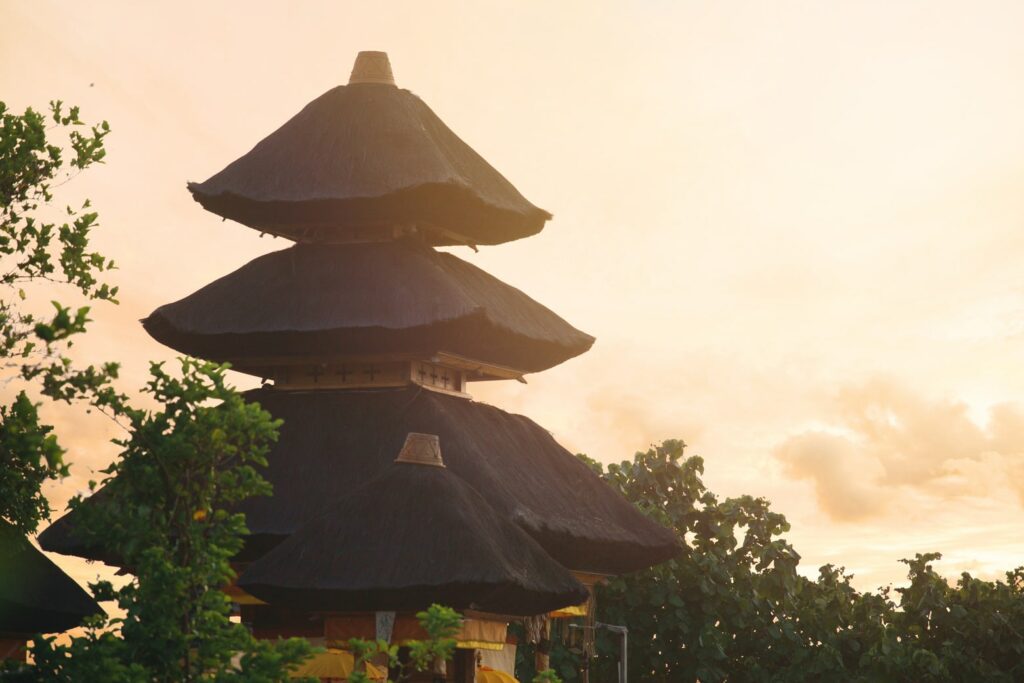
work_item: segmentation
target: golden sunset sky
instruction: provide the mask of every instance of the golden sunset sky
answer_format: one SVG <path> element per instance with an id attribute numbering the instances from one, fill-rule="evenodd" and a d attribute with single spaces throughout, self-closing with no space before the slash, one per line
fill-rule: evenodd
<path id="1" fill-rule="evenodd" d="M 16 111 L 58 98 L 81 105 L 86 120 L 110 120 L 108 162 L 61 188 L 61 202 L 91 197 L 102 218 L 95 244 L 120 264 L 121 306 L 97 306 L 92 330 L 77 352 L 82 361 L 123 360 L 125 390 L 142 385 L 148 360 L 174 357 L 145 334 L 137 320 L 267 251 L 288 245 L 202 211 L 184 187 L 221 169 L 327 89 L 345 82 L 358 50 L 387 50 L 399 85 L 418 93 L 454 131 L 555 219 L 537 237 L 457 254 L 534 297 L 598 340 L 591 353 L 520 383 L 473 385 L 475 397 L 536 419 L 568 447 L 610 463 L 663 438 L 681 437 L 707 461 L 706 481 L 717 494 L 766 496 L 788 519 L 807 574 L 826 562 L 846 565 L 863 589 L 902 578 L 900 558 L 927 551 L 943 552 L 942 572 L 994 575 L 1024 563 L 1024 52 L 1024 4 L 1017 2 L 397 2 L 391 3 L 289 2 L 68 3 L 8 0 L 0 5 L 0 98 Z M 75 476 L 51 489 L 58 509 L 114 456 L 106 441 L 117 429 L 102 417 L 64 409 L 48 413 L 63 432 Z M 103 568 L 51 555 L 82 582 Z"/>

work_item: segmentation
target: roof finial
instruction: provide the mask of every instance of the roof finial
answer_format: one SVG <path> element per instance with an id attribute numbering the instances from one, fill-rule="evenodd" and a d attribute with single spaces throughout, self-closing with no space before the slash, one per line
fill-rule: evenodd
<path id="1" fill-rule="evenodd" d="M 445 467 L 441 454 L 438 435 L 411 432 L 407 435 L 405 443 L 395 462 L 440 467 Z"/>
<path id="2" fill-rule="evenodd" d="M 380 51 L 360 51 L 357 56 L 350 76 L 349 85 L 367 83 L 396 85 L 387 53 Z"/>

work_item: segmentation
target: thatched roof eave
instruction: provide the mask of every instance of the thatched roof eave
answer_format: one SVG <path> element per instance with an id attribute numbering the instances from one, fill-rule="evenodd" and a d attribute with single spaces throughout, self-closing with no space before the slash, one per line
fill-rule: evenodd
<path id="1" fill-rule="evenodd" d="M 433 244 L 496 244 L 537 234 L 551 215 L 526 200 L 511 183 L 449 129 L 421 99 L 409 91 L 389 85 L 359 84 L 336 87 L 309 103 L 301 111 L 244 155 L 204 182 L 188 183 L 189 192 L 208 210 L 254 228 L 300 241 L 351 241 L 353 228 L 387 236 L 393 226 L 433 226 L 424 236 Z"/>
<path id="2" fill-rule="evenodd" d="M 0 520 L 0 632 L 14 634 L 57 633 L 78 626 L 87 616 L 104 613 L 102 609 L 81 587 L 7 522 Z"/>
<path id="3" fill-rule="evenodd" d="M 268 603 L 317 611 L 418 610 L 437 602 L 459 609 L 472 609 L 525 616 L 543 613 L 586 600 L 586 588 L 524 531 L 492 508 L 481 493 L 443 465 L 439 452 L 436 460 L 399 460 L 386 467 L 381 474 L 355 487 L 323 513 L 305 523 L 277 547 L 248 566 L 238 580 L 238 586 Z"/>
<path id="4" fill-rule="evenodd" d="M 531 298 L 458 257 L 411 242 L 346 245 L 299 245 L 265 255 L 176 302 L 159 307 L 142 324 L 155 339 L 182 352 L 213 360 L 230 360 L 240 367 L 250 367 L 254 358 L 303 359 L 366 355 L 445 352 L 525 373 L 542 371 L 588 350 L 595 340 Z"/>
<path id="5" fill-rule="evenodd" d="M 241 505 L 251 533 L 239 561 L 254 560 L 272 549 L 308 521 L 320 515 L 348 491 L 375 476 L 388 466 L 409 432 L 438 433 L 445 445 L 446 466 L 478 491 L 486 491 L 488 503 L 503 517 L 520 526 L 563 566 L 574 570 L 605 574 L 620 574 L 639 570 L 678 556 L 681 546 L 673 533 L 646 517 L 530 419 L 484 404 L 413 388 L 352 391 L 282 391 L 267 388 L 248 392 L 247 397 L 284 421 L 278 441 L 268 455 L 269 467 L 263 472 L 274 488 L 274 496 L 249 499 Z M 39 538 L 46 549 L 95 558 L 100 550 L 83 547 L 73 536 L 73 513 L 67 514 Z"/>

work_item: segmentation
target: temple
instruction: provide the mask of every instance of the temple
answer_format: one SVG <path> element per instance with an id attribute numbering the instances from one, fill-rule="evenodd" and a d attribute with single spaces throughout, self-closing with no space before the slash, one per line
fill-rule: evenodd
<path id="1" fill-rule="evenodd" d="M 26 643 L 36 635 L 62 632 L 80 625 L 86 617 L 104 613 L 99 605 L 69 576 L 37 549 L 31 543 L 15 526 L 0 519 L 0 596 L 0 664 L 4 660 L 27 661 Z"/>
<path id="2" fill-rule="evenodd" d="M 258 258 L 179 301 L 161 306 L 142 322 L 153 338 L 183 353 L 218 361 L 265 380 L 247 396 L 284 422 L 264 473 L 274 493 L 241 504 L 251 534 L 235 563 L 240 578 L 229 590 L 244 620 L 259 637 L 300 635 L 329 646 L 343 646 L 349 637 L 381 637 L 399 643 L 418 634 L 411 615 L 435 602 L 457 608 L 466 616 L 457 658 L 425 680 L 473 681 L 479 650 L 490 667 L 510 669 L 515 654 L 506 632 L 511 621 L 528 620 L 542 637 L 548 618 L 593 617 L 592 587 L 607 577 L 643 569 L 676 556 L 680 549 L 673 534 L 647 518 L 531 419 L 472 400 L 471 385 L 478 381 L 520 380 L 586 352 L 595 340 L 523 293 L 437 246 L 493 245 L 537 234 L 550 218 L 459 138 L 413 92 L 397 87 L 385 53 L 360 52 L 347 85 L 329 90 L 221 172 L 188 188 L 204 209 L 296 244 Z M 73 514 L 67 514 L 39 537 L 44 549 L 117 562 L 75 538 Z"/>

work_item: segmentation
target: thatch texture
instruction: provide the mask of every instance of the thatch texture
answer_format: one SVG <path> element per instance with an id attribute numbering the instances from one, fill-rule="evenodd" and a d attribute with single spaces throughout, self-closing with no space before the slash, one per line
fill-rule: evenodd
<path id="1" fill-rule="evenodd" d="M 0 519 L 0 633 L 19 634 L 51 633 L 64 631 L 79 625 L 86 616 L 103 613 L 101 607 L 76 583 L 36 548 L 9 523 Z"/>
<path id="2" fill-rule="evenodd" d="M 122 562 L 120 557 L 113 553 L 107 548 L 84 541 L 76 533 L 76 521 L 77 517 L 74 511 L 69 511 L 51 523 L 48 527 L 38 534 L 36 539 L 41 548 L 49 552 L 56 552 L 61 554 L 77 556 L 94 561 L 99 561 L 114 566 L 121 566 Z M 87 498 L 87 505 L 103 505 L 105 500 L 110 499 L 110 491 L 104 486 L 99 488 Z"/>
<path id="3" fill-rule="evenodd" d="M 269 455 L 269 469 L 264 473 L 274 486 L 274 496 L 249 499 L 242 505 L 252 537 L 241 559 L 253 559 L 343 498 L 352 489 L 380 474 L 392 461 L 410 431 L 437 434 L 442 441 L 446 466 L 477 490 L 500 515 L 521 527 L 562 565 L 573 570 L 618 574 L 642 569 L 674 557 L 680 549 L 673 534 L 644 516 L 532 420 L 488 405 L 417 388 L 387 390 L 298 392 L 264 389 L 248 392 L 247 396 L 284 421 L 278 441 Z M 85 547 L 73 537 L 73 521 L 67 515 L 40 536 L 40 542 L 47 550 L 103 559 L 101 551 Z"/>
<path id="4" fill-rule="evenodd" d="M 263 256 L 179 301 L 159 307 L 143 323 L 148 332 L 159 341 L 183 353 L 220 361 L 228 360 L 243 371 L 271 359 L 306 359 L 396 353 L 431 353 L 443 351 L 525 372 L 541 371 L 586 351 L 595 341 L 528 296 L 453 255 L 410 242 L 341 245 L 299 245 Z"/>
<path id="5" fill-rule="evenodd" d="M 243 156 L 203 183 L 190 183 L 188 188 L 205 209 L 262 231 L 301 241 L 331 242 L 370 238 L 389 239 L 394 227 L 414 227 L 430 244 L 498 244 L 538 233 L 551 215 L 527 201 L 515 187 L 458 137 L 415 94 L 391 85 L 365 83 L 336 87 L 315 100 Z"/>
<path id="6" fill-rule="evenodd" d="M 473 609 L 502 614 L 534 615 L 586 600 L 588 591 L 521 529 L 491 508 L 484 496 L 444 466 L 395 461 L 379 475 L 352 490 L 245 570 L 237 582 L 241 588 L 270 604 L 311 611 L 348 612 L 380 610 L 417 611 L 438 603 L 460 610 Z"/>

